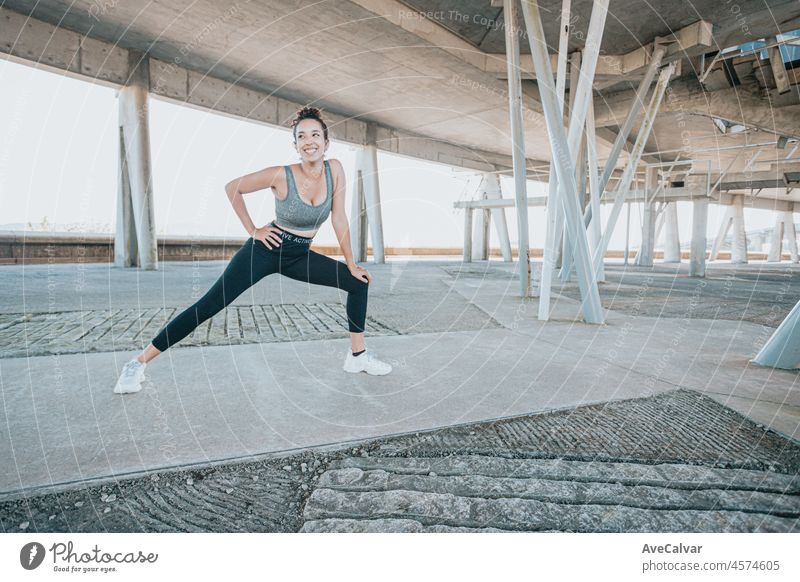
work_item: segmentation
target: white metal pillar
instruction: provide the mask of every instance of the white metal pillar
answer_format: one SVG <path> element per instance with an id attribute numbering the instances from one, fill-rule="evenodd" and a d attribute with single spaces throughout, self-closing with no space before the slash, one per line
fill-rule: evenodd
<path id="1" fill-rule="evenodd" d="M 792 262 L 798 262 L 798 254 L 796 234 L 793 215 L 793 211 L 776 211 L 776 221 L 773 229 L 768 257 L 768 262 L 780 262 L 781 260 L 783 241 L 785 237 L 787 240 Z"/>
<path id="2" fill-rule="evenodd" d="M 545 320 L 549 319 L 550 305 L 550 294 L 553 272 L 556 267 L 557 258 L 563 222 L 563 217 L 561 205 L 558 199 L 558 182 L 554 164 L 551 160 L 548 179 L 548 193 L 546 209 L 546 231 L 540 283 L 538 319 Z M 562 7 L 559 46 L 557 58 L 556 97 L 559 117 L 563 117 L 567 66 L 570 25 L 571 0 L 562 0 Z"/>
<path id="3" fill-rule="evenodd" d="M 758 365 L 784 369 L 796 369 L 800 364 L 800 301 L 795 306 L 752 361 Z"/>
<path id="4" fill-rule="evenodd" d="M 577 150 L 584 127 L 588 101 L 590 97 L 601 37 L 607 13 L 608 0 L 596 0 L 590 20 L 582 73 L 576 92 L 575 109 L 570 121 L 569 138 L 565 133 L 558 105 L 555 86 L 538 4 L 527 0 L 522 0 L 522 8 L 547 127 L 552 155 L 552 163 L 555 167 L 559 182 L 559 198 L 565 215 L 566 231 L 573 244 L 577 277 L 581 294 L 584 319 L 590 323 L 603 323 L 604 316 L 597 287 L 595 272 L 592 266 L 587 236 L 576 194 L 575 167 L 571 158 Z"/>
<path id="5" fill-rule="evenodd" d="M 601 195 L 605 192 L 612 174 L 615 169 L 620 154 L 627 141 L 628 137 L 639 114 L 644 105 L 647 94 L 657 71 L 661 66 L 666 50 L 666 46 L 658 43 L 655 47 L 645 74 L 638 86 L 629 111 L 617 136 L 607 159 L 603 173 L 599 183 L 598 189 Z M 587 224 L 594 215 L 590 206 L 583 215 Z"/>
<path id="6" fill-rule="evenodd" d="M 707 197 L 692 199 L 693 209 L 692 234 L 690 254 L 689 273 L 689 277 L 705 277 L 706 266 L 707 238 L 708 211 L 709 200 Z"/>
<path id="7" fill-rule="evenodd" d="M 655 48 L 644 77 L 638 87 L 627 116 L 616 138 L 606 163 L 603 175 L 600 182 L 600 191 L 603 192 L 607 188 L 608 182 L 616 166 L 617 161 L 640 111 L 644 105 L 647 94 L 657 71 L 661 66 L 667 47 L 659 43 Z"/>
<path id="8" fill-rule="evenodd" d="M 654 121 L 675 66 L 674 62 L 662 69 L 649 105 L 638 133 L 636 141 L 621 179 L 618 185 L 612 209 L 603 233 L 603 237 L 593 257 L 593 265 L 598 269 L 604 258 L 618 218 L 632 181 L 648 138 L 652 129 Z"/>
<path id="9" fill-rule="evenodd" d="M 148 105 L 149 83 L 149 61 L 145 54 L 129 50 L 128 57 L 129 75 L 125 86 L 120 89 L 118 94 L 119 116 L 119 165 L 116 230 L 115 237 L 115 265 L 125 267 L 137 266 L 148 271 L 158 269 L 157 241 L 155 229 L 152 172 L 150 150 Z"/>
<path id="10" fill-rule="evenodd" d="M 678 219 L 677 202 L 669 202 L 664 209 L 664 256 L 663 261 L 666 263 L 681 263 L 681 256 Z"/>
<path id="11" fill-rule="evenodd" d="M 732 224 L 733 220 L 734 210 L 732 205 L 727 205 L 717 233 L 713 243 L 709 257 L 710 262 L 716 260 Z"/>
<path id="12" fill-rule="evenodd" d="M 509 96 L 510 124 L 512 136 L 512 159 L 515 189 L 515 197 L 518 231 L 518 248 L 520 291 L 522 297 L 532 296 L 530 254 L 529 244 L 526 163 L 524 137 L 523 110 L 521 83 L 520 52 L 518 31 L 520 31 L 516 0 L 503 0 L 505 24 L 505 39 Z"/>
<path id="13" fill-rule="evenodd" d="M 575 51 L 570 56 L 570 87 L 568 115 L 571 119 L 575 112 L 575 103 L 577 95 L 577 89 L 581 75 L 582 57 L 582 51 Z M 583 152 L 584 140 L 581 139 L 576 152 L 570 151 L 576 170 L 576 196 L 579 202 L 579 206 L 583 209 L 583 202 L 584 166 L 585 162 Z M 563 236 L 562 243 L 561 268 L 559 274 L 559 279 L 564 282 L 569 280 L 572 269 L 572 243 L 568 236 Z M 563 226 L 563 214 L 560 222 Z M 562 227 L 558 232 L 564 232 Z"/>
<path id="14" fill-rule="evenodd" d="M 602 193 L 599 182 L 595 127 L 593 99 L 589 100 L 586 122 L 586 137 L 590 199 L 589 208 L 593 216 L 601 217 L 600 204 L 600 198 Z M 588 229 L 592 253 L 594 253 L 601 240 L 601 234 L 600 219 L 589 223 Z M 604 263 L 602 260 L 596 274 L 598 282 L 605 282 Z"/>

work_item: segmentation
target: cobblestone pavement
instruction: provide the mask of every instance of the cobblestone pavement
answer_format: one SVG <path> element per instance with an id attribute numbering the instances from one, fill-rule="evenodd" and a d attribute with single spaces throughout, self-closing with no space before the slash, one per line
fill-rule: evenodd
<path id="1" fill-rule="evenodd" d="M 628 314 L 670 318 L 699 318 L 713 320 L 745 321 L 776 328 L 793 308 L 800 296 L 800 279 L 796 265 L 769 265 L 762 269 L 754 264 L 740 268 L 729 265 L 711 265 L 705 278 L 691 278 L 685 273 L 686 265 L 660 265 L 650 268 L 609 264 L 606 268 L 606 281 L 599 285 L 602 307 Z M 490 263 L 472 263 L 461 265 L 443 266 L 442 270 L 455 278 L 509 281 L 508 285 L 516 285 L 516 272 L 505 265 Z M 573 275 L 572 282 L 562 283 L 555 279 L 552 291 L 580 301 L 580 291 Z"/>
<path id="2" fill-rule="evenodd" d="M 145 346 L 177 312 L 177 308 L 151 308 L 141 310 L 135 309 L 95 310 L 51 313 L 13 314 L 0 314 L 0 357 L 16 357 L 37 355 L 131 350 Z M 346 318 L 340 305 L 327 303 L 310 304 L 278 304 L 231 306 L 202 324 L 180 343 L 179 347 L 329 339 L 347 336 Z M 372 335 L 389 335 L 398 333 L 369 316 L 366 331 Z"/>
<path id="3" fill-rule="evenodd" d="M 601 302 L 605 308 L 632 314 L 670 318 L 699 318 L 713 320 L 745 321 L 776 328 L 793 308 L 800 296 L 800 279 L 795 268 L 787 266 L 783 270 L 772 268 L 754 272 L 753 267 L 738 269 L 734 266 L 716 267 L 702 279 L 692 278 L 662 266 L 653 270 L 642 268 L 624 268 L 618 266 L 607 269 L 607 281 L 600 285 Z M 559 286 L 559 292 L 574 299 L 581 299 L 577 285 L 573 282 Z"/>
<path id="4" fill-rule="evenodd" d="M 143 348 L 177 312 L 177 308 L 154 307 L 147 309 L 118 309 L 19 314 L 0 314 L 0 358 L 106 351 L 125 351 Z M 204 346 L 332 339 L 349 337 L 344 306 L 337 303 L 275 303 L 258 305 L 232 305 L 197 328 L 175 347 Z M 499 328 L 500 324 L 473 306 L 467 306 L 455 329 Z M 368 315 L 366 329 L 369 336 L 402 334 L 409 331 L 387 311 L 387 322 Z M 450 329 L 452 323 L 429 321 L 415 326 L 414 332 Z"/>
<path id="5" fill-rule="evenodd" d="M 61 492 L 6 500 L 0 503 L 0 521 L 3 531 L 63 532 L 68 531 L 555 531 L 800 531 L 800 446 L 693 391 L 679 390 L 653 397 L 580 407 L 575 409 L 467 425 L 284 456 L 181 469 L 90 485 L 65 487 Z"/>

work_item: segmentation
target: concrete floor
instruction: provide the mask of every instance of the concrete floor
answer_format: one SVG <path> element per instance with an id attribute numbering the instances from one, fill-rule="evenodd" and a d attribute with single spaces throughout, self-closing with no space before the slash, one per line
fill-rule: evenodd
<path id="1" fill-rule="evenodd" d="M 370 315 L 380 320 L 384 305 L 399 335 L 368 338 L 368 346 L 396 366 L 388 377 L 350 376 L 340 370 L 349 343 L 347 339 L 173 348 L 148 367 L 149 382 L 141 393 L 122 397 L 111 393 L 118 372 L 133 352 L 108 352 L 0 359 L 3 415 L 0 419 L 0 460 L 6 469 L 0 477 L 0 494 L 165 468 L 424 430 L 461 423 L 656 394 L 683 388 L 694 390 L 795 441 L 800 437 L 800 396 L 797 372 L 763 368 L 748 364 L 773 328 L 698 308 L 714 298 L 698 293 L 696 280 L 685 279 L 681 268 L 629 269 L 609 265 L 603 297 L 638 284 L 642 307 L 662 298 L 655 280 L 668 281 L 671 297 L 684 307 L 656 318 L 627 303 L 624 310 L 609 310 L 605 326 L 582 324 L 572 283 L 558 288 L 551 321 L 539 322 L 537 299 L 519 300 L 514 266 L 499 262 L 401 261 L 366 266 L 375 277 L 370 292 Z M 107 265 L 6 267 L 0 280 L 0 305 L 3 313 L 34 313 L 117 307 L 186 306 L 195 290 L 206 290 L 225 264 L 166 263 L 159 272 L 124 271 Z M 800 276 L 797 266 L 712 267 L 703 289 L 730 288 L 725 301 L 740 301 L 743 312 L 749 301 L 785 288 L 781 301 L 793 305 Z M 337 290 L 310 287 L 275 275 L 238 299 L 237 303 L 341 301 Z M 780 274 L 774 283 L 753 284 L 753 273 Z"/>

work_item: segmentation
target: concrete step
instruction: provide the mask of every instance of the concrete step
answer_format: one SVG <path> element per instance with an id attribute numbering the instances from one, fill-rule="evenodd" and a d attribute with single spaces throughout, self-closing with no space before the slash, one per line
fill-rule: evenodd
<path id="1" fill-rule="evenodd" d="M 321 477 L 305 506 L 303 531 L 488 531 L 492 528 L 507 531 L 670 531 L 705 532 L 796 531 L 800 525 L 799 476 L 756 471 L 669 464 L 654 465 L 553 460 L 514 459 L 471 456 L 439 458 L 346 458 L 333 464 Z"/>

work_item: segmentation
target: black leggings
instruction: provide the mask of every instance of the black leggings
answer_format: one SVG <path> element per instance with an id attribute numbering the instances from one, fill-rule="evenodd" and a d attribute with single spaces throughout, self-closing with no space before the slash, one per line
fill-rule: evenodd
<path id="1" fill-rule="evenodd" d="M 278 273 L 300 281 L 342 289 L 348 292 L 346 307 L 349 331 L 356 333 L 364 332 L 368 297 L 368 283 L 355 278 L 344 263 L 310 250 L 311 239 L 297 237 L 283 230 L 280 234 L 283 242 L 275 247 L 268 249 L 263 242 L 250 238 L 236 253 L 220 277 L 204 296 L 169 322 L 151 342 L 159 351 L 164 351 L 190 334 L 194 329 L 230 304 L 242 293 L 267 275 Z"/>

